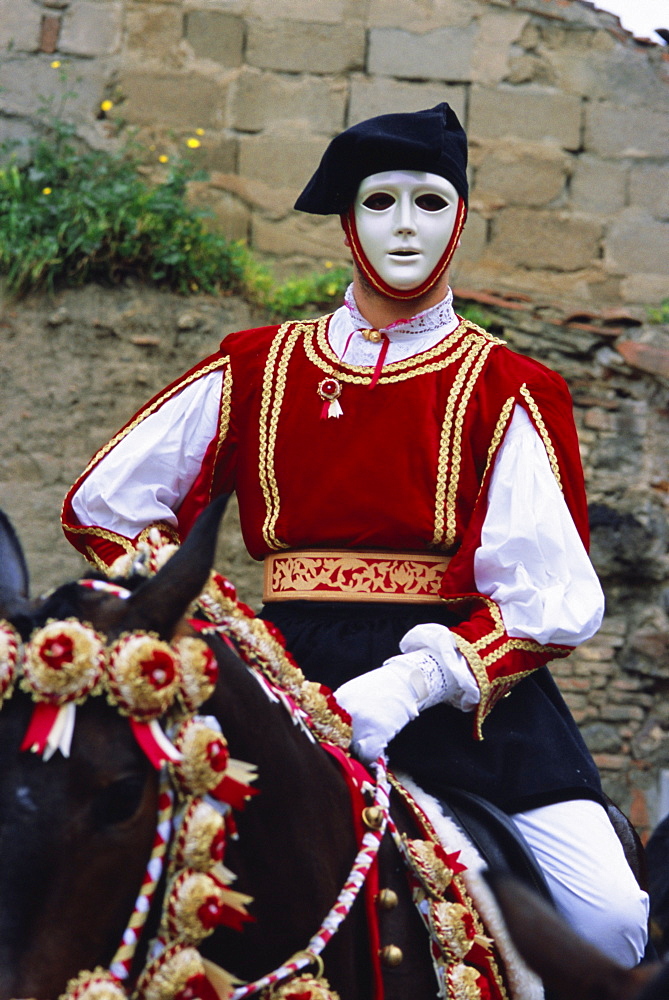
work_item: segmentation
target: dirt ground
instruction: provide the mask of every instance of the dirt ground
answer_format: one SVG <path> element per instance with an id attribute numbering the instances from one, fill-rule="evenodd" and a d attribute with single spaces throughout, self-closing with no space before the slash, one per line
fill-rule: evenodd
<path id="1" fill-rule="evenodd" d="M 59 522 L 61 504 L 68 489 L 93 455 L 152 395 L 217 348 L 224 335 L 237 329 L 261 325 L 268 320 L 239 299 L 200 296 L 188 299 L 131 282 L 111 290 L 93 285 L 52 295 L 36 295 L 16 303 L 0 297 L 0 506 L 12 520 L 25 546 L 34 594 L 80 574 L 85 561 L 66 541 Z M 241 597 L 257 607 L 260 593 L 260 566 L 245 556 L 234 505 L 227 511 L 217 550 L 217 566 L 236 583 Z"/>

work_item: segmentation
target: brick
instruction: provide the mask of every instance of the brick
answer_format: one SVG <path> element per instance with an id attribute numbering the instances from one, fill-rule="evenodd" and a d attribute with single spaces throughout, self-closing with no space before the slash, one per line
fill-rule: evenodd
<path id="1" fill-rule="evenodd" d="M 476 163 L 475 181 L 471 194 L 471 201 L 501 205 L 517 205 L 544 206 L 558 198 L 564 191 L 567 178 L 567 160 L 561 152 L 553 147 L 535 145 L 531 146 L 510 142 L 481 147 L 472 158 Z"/>
<path id="2" fill-rule="evenodd" d="M 632 206 L 639 206 L 646 209 L 654 218 L 667 221 L 669 217 L 669 166 L 643 166 L 632 169 L 630 177 L 630 202 Z"/>
<path id="3" fill-rule="evenodd" d="M 623 157 L 640 159 L 650 157 L 666 158 L 669 147 L 669 114 L 640 107 L 631 107 L 619 106 L 606 102 L 596 102 L 585 105 L 585 150 L 605 157 L 619 158 Z"/>
<path id="4" fill-rule="evenodd" d="M 36 52 L 39 46 L 42 11 L 39 6 L 28 0 L 0 0 L 0 50 L 9 49 L 14 53 L 23 52 Z"/>
<path id="5" fill-rule="evenodd" d="M 580 145 L 581 121 L 581 101 L 576 97 L 564 94 L 557 90 L 532 86 L 502 86 L 495 89 L 473 86 L 471 92 L 468 129 L 470 139 L 490 140 L 510 137 L 545 143 L 551 141 L 568 150 L 578 149 Z"/>
<path id="6" fill-rule="evenodd" d="M 67 119 L 76 122 L 91 122 L 91 108 L 97 108 L 103 97 L 108 78 L 104 75 L 105 67 L 95 60 L 84 60 L 77 66 L 76 87 L 71 80 L 63 84 L 58 70 L 51 68 L 49 59 L 32 60 L 29 72 L 18 72 L 16 60 L 1 58 L 0 63 L 0 98 L 4 113 L 23 115 L 36 115 L 46 99 L 53 98 L 57 105 L 64 92 L 72 88 L 74 95 L 67 100 Z"/>
<path id="7" fill-rule="evenodd" d="M 40 37 L 40 50 L 45 53 L 54 53 L 57 48 L 61 22 L 61 17 L 53 15 L 44 15 L 41 22 Z"/>
<path id="8" fill-rule="evenodd" d="M 284 76 L 245 68 L 237 81 L 232 98 L 232 125 L 241 131 L 256 132 L 272 127 L 283 121 L 306 123 L 311 131 L 334 135 L 343 129 L 346 104 L 347 88 L 345 81 L 310 77 Z"/>
<path id="9" fill-rule="evenodd" d="M 568 271 L 586 267 L 598 257 L 602 226 L 589 220 L 579 219 L 562 212 L 533 211 L 519 208 L 509 208 L 498 213 L 493 222 L 493 236 L 489 249 L 509 263 L 532 268 L 553 268 L 559 271 Z"/>
<path id="10" fill-rule="evenodd" d="M 619 214 L 610 227 L 604 242 L 604 261 L 607 271 L 616 273 L 627 274 L 637 272 L 660 275 L 669 275 L 669 222 L 661 222 L 656 220 L 647 212 L 642 209 L 630 208 Z"/>
<path id="11" fill-rule="evenodd" d="M 283 188 L 292 188 L 298 193 L 305 185 L 316 168 L 328 141 L 320 136 L 277 131 L 264 133 L 257 136 L 242 136 L 239 140 L 239 170 L 242 175 L 252 180 L 257 180 Z"/>
<path id="12" fill-rule="evenodd" d="M 194 74 L 159 74 L 129 71 L 123 74 L 119 84 L 126 98 L 123 108 L 126 119 L 133 124 L 153 124 L 159 108 L 161 125 L 176 128 L 209 128 L 225 126 L 226 87 L 214 80 Z"/>
<path id="13" fill-rule="evenodd" d="M 471 64 L 473 47 L 477 32 L 477 25 L 473 23 L 464 27 L 454 27 L 442 28 L 420 34 L 393 28 L 373 28 L 369 34 L 369 50 L 367 68 L 369 73 L 409 79 L 431 79 L 452 82 L 469 82 L 471 78 Z"/>
<path id="14" fill-rule="evenodd" d="M 288 72 L 341 73 L 363 68 L 364 64 L 366 41 L 364 26 L 360 24 L 329 24 L 295 21 L 252 21 L 249 26 L 246 60 L 249 64 L 264 69 L 284 70 Z"/>
<path id="15" fill-rule="evenodd" d="M 628 171 L 625 165 L 605 161 L 586 154 L 578 157 L 574 166 L 570 189 L 571 202 L 575 208 L 592 213 L 612 214 L 619 211 L 625 206 L 627 177 Z"/>
<path id="16" fill-rule="evenodd" d="M 610 770 L 617 771 L 626 769 L 628 765 L 628 758 L 622 754 L 602 753 L 594 753 L 593 758 L 597 767 L 602 770 Z"/>
<path id="17" fill-rule="evenodd" d="M 126 43 L 128 53 L 132 56 L 165 60 L 166 54 L 174 50 L 181 40 L 183 27 L 183 16 L 180 10 L 173 6 L 135 4 L 126 8 Z"/>
<path id="18" fill-rule="evenodd" d="M 242 65 L 245 39 L 245 26 L 243 18 L 215 10 L 191 10 L 186 12 L 184 19 L 184 37 L 192 48 L 196 57 L 210 59 L 227 67 L 236 67 Z"/>
<path id="19" fill-rule="evenodd" d="M 452 86 L 418 82 L 412 83 L 397 81 L 389 78 L 367 77 L 352 75 L 350 82 L 350 101 L 346 125 L 350 126 L 371 117 L 391 112 L 405 113 L 431 107 L 446 100 L 461 120 L 465 120 L 466 90 L 464 86 Z"/>
<path id="20" fill-rule="evenodd" d="M 659 306 L 667 298 L 667 280 L 664 276 L 638 274 L 623 278 L 620 285 L 620 296 L 623 302 L 645 306 L 650 305 Z"/>
<path id="21" fill-rule="evenodd" d="M 333 217 L 316 218 L 300 213 L 295 213 L 287 219 L 274 223 L 268 221 L 257 215 L 252 218 L 252 232 L 253 244 L 259 251 L 280 256 L 299 254 L 322 260 L 346 260 L 347 254 L 343 247 L 343 233 L 338 219 Z"/>
<path id="22" fill-rule="evenodd" d="M 58 50 L 65 54 L 90 57 L 107 55 L 117 52 L 121 45 L 123 25 L 123 3 L 110 0 L 96 2 L 92 0 L 79 0 L 64 12 Z"/>
<path id="23" fill-rule="evenodd" d="M 629 48 L 624 49 L 620 43 L 605 31 L 566 33 L 565 44 L 555 47 L 551 53 L 551 60 L 557 70 L 561 88 L 567 92 L 585 96 L 590 101 L 608 101 L 621 104 L 646 105 L 659 104 L 662 98 L 656 70 L 644 52 Z"/>
<path id="24" fill-rule="evenodd" d="M 645 717 L 645 713 L 641 707 L 629 704 L 623 705 L 608 705 L 603 707 L 601 714 L 602 718 L 608 721 L 617 722 L 642 721 Z"/>

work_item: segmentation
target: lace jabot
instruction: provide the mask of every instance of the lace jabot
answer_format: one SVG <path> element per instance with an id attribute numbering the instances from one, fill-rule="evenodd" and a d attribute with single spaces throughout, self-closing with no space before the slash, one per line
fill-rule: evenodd
<path id="1" fill-rule="evenodd" d="M 445 298 L 435 305 L 413 316 L 398 320 L 386 327 L 381 328 L 381 332 L 386 333 L 392 341 L 405 337 L 425 336 L 437 331 L 452 327 L 455 323 L 457 318 L 453 306 L 453 295 L 450 287 Z M 354 296 L 352 283 L 347 289 L 345 294 L 344 303 L 350 314 L 351 320 L 355 329 L 368 329 L 370 325 L 359 311 Z"/>

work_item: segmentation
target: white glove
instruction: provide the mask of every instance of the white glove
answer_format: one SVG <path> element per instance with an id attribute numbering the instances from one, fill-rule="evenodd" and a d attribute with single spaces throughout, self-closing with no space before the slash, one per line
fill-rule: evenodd
<path id="1" fill-rule="evenodd" d="M 393 657 L 380 667 L 352 679 L 335 691 L 335 696 L 339 704 L 351 715 L 353 732 L 353 750 L 362 762 L 368 764 L 376 760 L 390 741 L 404 726 L 418 715 L 421 703 L 428 694 L 428 689 L 420 669 L 413 665 L 413 655 Z"/>

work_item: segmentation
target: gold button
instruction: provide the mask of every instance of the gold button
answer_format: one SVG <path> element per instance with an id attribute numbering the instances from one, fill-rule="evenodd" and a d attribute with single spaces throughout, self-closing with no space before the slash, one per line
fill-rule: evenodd
<path id="1" fill-rule="evenodd" d="M 391 968 L 394 968 L 400 965 L 403 960 L 403 951 L 397 946 L 392 944 L 382 948 L 380 953 L 382 962 L 387 966 Z"/>
<path id="2" fill-rule="evenodd" d="M 371 329 L 361 331 L 363 338 L 372 343 L 379 343 L 382 338 L 382 334 L 377 330 Z"/>
<path id="3" fill-rule="evenodd" d="M 387 910 L 392 910 L 397 906 L 399 901 L 397 894 L 393 889 L 385 888 L 380 890 L 377 897 L 377 902 L 380 909 Z"/>
<path id="4" fill-rule="evenodd" d="M 380 829 L 384 820 L 384 814 L 382 809 L 377 806 L 370 806 L 362 810 L 362 818 L 364 823 L 369 829 L 376 830 Z"/>

